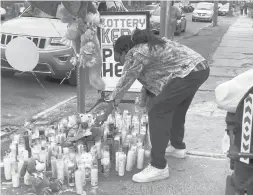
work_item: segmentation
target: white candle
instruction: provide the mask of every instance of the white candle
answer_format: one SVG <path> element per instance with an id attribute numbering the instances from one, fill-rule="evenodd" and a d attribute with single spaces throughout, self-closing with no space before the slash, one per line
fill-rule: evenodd
<path id="1" fill-rule="evenodd" d="M 68 177 L 69 173 L 68 175 L 68 165 L 70 161 L 67 157 L 64 161 L 64 173 L 65 177 Z"/>
<path id="2" fill-rule="evenodd" d="M 24 161 L 28 161 L 29 157 L 29 154 L 27 150 L 24 150 L 23 153 Z"/>
<path id="3" fill-rule="evenodd" d="M 70 153 L 69 152 L 69 148 L 65 147 L 63 149 L 63 153 L 66 154 Z"/>
<path id="4" fill-rule="evenodd" d="M 139 148 L 138 152 L 137 163 L 137 169 L 143 169 L 144 159 L 145 152 L 143 148 Z"/>
<path id="5" fill-rule="evenodd" d="M 85 179 L 85 175 L 83 171 L 79 169 L 77 171 L 76 169 L 75 176 L 75 182 L 76 192 L 78 195 L 82 195 L 83 193 L 83 182 Z"/>
<path id="6" fill-rule="evenodd" d="M 126 171 L 132 171 L 133 166 L 134 152 L 133 150 L 129 150 L 127 156 L 127 160 L 126 164 L 127 162 L 126 167 Z"/>
<path id="7" fill-rule="evenodd" d="M 19 187 L 20 185 L 19 173 L 13 173 L 12 176 L 12 186 L 15 188 Z"/>
<path id="8" fill-rule="evenodd" d="M 32 177 L 28 172 L 27 170 L 26 173 L 24 177 L 24 184 L 27 185 L 31 185 L 32 183 L 32 179 L 31 181 Z"/>
<path id="9" fill-rule="evenodd" d="M 120 176 L 124 176 L 125 172 L 126 157 L 126 156 L 122 151 L 119 155 L 119 168 L 118 175 Z"/>
<path id="10" fill-rule="evenodd" d="M 133 166 L 135 166 L 137 159 L 137 146 L 135 145 L 136 146 L 132 146 L 132 150 L 134 151 L 133 162 Z"/>
<path id="11" fill-rule="evenodd" d="M 122 143 L 124 144 L 126 140 L 127 135 L 127 131 L 126 130 L 122 130 L 121 134 L 122 138 Z"/>
<path id="12" fill-rule="evenodd" d="M 51 157 L 51 161 L 52 175 L 53 178 L 57 178 L 57 168 L 56 163 L 57 161 L 55 157 Z"/>
<path id="13" fill-rule="evenodd" d="M 118 172 L 119 170 L 119 156 L 120 152 L 116 152 L 115 155 L 115 171 Z"/>
<path id="14" fill-rule="evenodd" d="M 100 140 L 95 143 L 95 144 L 97 151 L 97 155 L 98 159 L 101 159 L 102 157 L 102 153 L 101 144 L 101 140 Z"/>
<path id="15" fill-rule="evenodd" d="M 96 186 L 98 185 L 98 167 L 97 166 L 93 166 L 91 169 L 91 186 L 95 187 Z"/>
<path id="16" fill-rule="evenodd" d="M 58 159 L 56 163 L 57 169 L 57 179 L 62 180 L 60 181 L 64 181 L 64 161 L 59 159 L 59 161 Z"/>
<path id="17" fill-rule="evenodd" d="M 24 161 L 22 160 L 21 159 L 18 163 L 18 172 L 20 175 L 20 172 L 24 164 Z"/>
<path id="18" fill-rule="evenodd" d="M 9 156 L 5 156 L 3 161 L 4 163 L 4 169 L 5 179 L 7 180 L 11 180 L 12 179 L 11 170 L 11 161 L 12 161 L 10 157 Z"/>

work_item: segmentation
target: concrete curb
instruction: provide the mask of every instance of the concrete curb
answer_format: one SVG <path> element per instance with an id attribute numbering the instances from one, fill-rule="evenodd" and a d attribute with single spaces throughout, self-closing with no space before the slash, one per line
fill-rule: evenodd
<path id="1" fill-rule="evenodd" d="M 209 24 L 205 26 L 205 27 L 197 29 L 198 30 L 194 33 L 190 35 L 180 38 L 177 40 L 175 41 L 180 41 L 181 40 L 190 38 L 194 36 L 198 35 L 199 31 L 200 33 L 201 31 L 206 29 L 212 26 L 212 24 Z"/>
<path id="2" fill-rule="evenodd" d="M 32 117 L 32 122 L 34 122 L 34 121 L 39 119 L 40 118 L 44 116 L 48 113 L 63 105 L 67 104 L 68 102 L 78 97 L 76 96 L 72 96 L 74 97 L 71 97 L 65 100 L 60 102 L 53 106 L 37 114 Z"/>
<path id="3" fill-rule="evenodd" d="M 218 153 L 203 152 L 199 151 L 187 151 L 187 155 L 192 156 L 205 157 L 209 158 L 222 159 L 227 159 L 227 155 L 226 154 Z"/>

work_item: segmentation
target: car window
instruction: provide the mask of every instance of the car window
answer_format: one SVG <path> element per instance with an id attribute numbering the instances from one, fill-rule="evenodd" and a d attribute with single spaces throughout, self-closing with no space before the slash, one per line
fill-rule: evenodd
<path id="1" fill-rule="evenodd" d="M 122 11 L 122 12 L 126 10 L 124 8 L 121 3 L 122 2 L 119 2 L 115 1 L 116 7 L 117 5 L 117 9 L 118 11 Z"/>
<path id="2" fill-rule="evenodd" d="M 213 4 L 205 3 L 200 3 L 198 4 L 197 5 L 197 9 L 200 10 L 213 10 Z"/>
<path id="3" fill-rule="evenodd" d="M 29 17 L 44 18 L 48 18 L 52 19 L 57 17 L 56 16 L 52 16 L 48 14 L 45 13 L 39 9 L 33 6 L 31 6 L 27 8 L 21 15 L 21 17 Z"/>
<path id="4" fill-rule="evenodd" d="M 115 3 L 112 1 L 106 1 L 107 9 L 107 11 L 112 12 L 116 12 L 117 10 Z"/>

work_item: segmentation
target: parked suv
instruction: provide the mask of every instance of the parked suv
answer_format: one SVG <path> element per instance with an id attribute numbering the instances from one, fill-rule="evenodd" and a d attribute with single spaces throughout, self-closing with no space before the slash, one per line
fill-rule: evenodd
<path id="1" fill-rule="evenodd" d="M 5 53 L 6 45 L 13 39 L 20 36 L 25 37 L 33 41 L 38 48 L 39 52 L 39 62 L 35 68 L 34 68 L 33 72 L 50 76 L 51 77 L 61 79 L 65 77 L 67 72 L 71 70 L 73 66 L 70 61 L 73 55 L 73 50 L 72 48 L 62 44 L 61 41 L 62 36 L 64 36 L 67 29 L 67 24 L 61 22 L 58 11 L 55 16 L 51 16 L 32 6 L 30 6 L 18 17 L 13 19 L 6 22 L 2 24 L 1 33 L 1 64 L 2 76 L 13 76 L 18 70 L 13 69 L 9 64 L 6 59 Z M 98 7 L 98 11 L 116 11 L 114 12 L 123 11 L 127 11 L 127 10 L 121 1 L 100 1 Z M 72 85 L 76 85 L 76 75 L 72 75 L 68 82 Z"/>
<path id="2" fill-rule="evenodd" d="M 192 20 L 193 22 L 198 21 L 207 21 L 212 22 L 214 12 L 213 9 L 214 4 L 212 3 L 211 3 L 202 2 L 198 3 L 192 15 Z"/>

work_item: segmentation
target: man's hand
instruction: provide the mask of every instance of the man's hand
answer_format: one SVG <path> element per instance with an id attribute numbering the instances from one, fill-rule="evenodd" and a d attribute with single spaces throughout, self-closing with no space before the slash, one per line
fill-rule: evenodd
<path id="1" fill-rule="evenodd" d="M 147 113 L 147 109 L 146 106 L 142 106 L 144 107 L 140 107 L 140 113 L 142 114 L 146 114 Z"/>
<path id="2" fill-rule="evenodd" d="M 101 125 L 106 121 L 108 117 L 112 112 L 114 108 L 113 103 L 114 102 L 109 102 L 106 108 L 104 113 L 103 114 L 96 117 L 95 122 L 96 125 Z"/>

